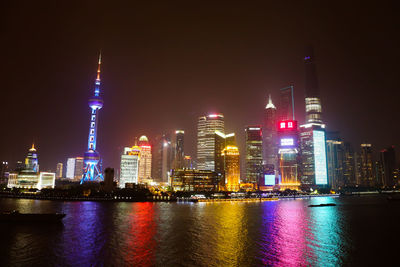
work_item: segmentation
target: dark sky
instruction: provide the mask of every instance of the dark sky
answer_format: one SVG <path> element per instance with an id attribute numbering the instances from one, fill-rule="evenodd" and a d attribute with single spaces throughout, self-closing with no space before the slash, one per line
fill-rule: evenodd
<path id="1" fill-rule="evenodd" d="M 106 166 L 119 167 L 119 155 L 123 146 L 133 144 L 134 137 L 145 133 L 150 137 L 162 132 L 179 128 L 186 130 L 186 153 L 195 156 L 196 124 L 198 116 L 215 110 L 225 114 L 227 132 L 236 132 L 243 153 L 244 126 L 262 122 L 263 110 L 269 92 L 276 103 L 279 89 L 292 83 L 295 87 L 296 116 L 300 123 L 304 122 L 304 68 L 302 60 L 304 48 L 308 43 L 314 46 L 325 121 L 329 130 L 339 130 L 343 138 L 358 147 L 361 142 L 371 142 L 376 151 L 392 144 L 399 146 L 399 70 L 400 54 L 398 9 L 391 2 L 379 1 L 374 2 L 326 1 L 237 1 L 159 1 L 130 1 L 124 4 L 112 1 L 50 1 L 3 1 L 0 7 L 1 60 L 0 69 L 1 103 L 0 107 L 2 120 L 0 159 L 12 162 L 24 158 L 32 140 L 37 144 L 41 169 L 55 169 L 56 162 L 65 162 L 67 157 L 82 155 L 86 148 L 89 123 L 89 111 L 87 101 L 93 90 L 99 48 L 103 53 L 102 93 L 105 103 L 100 113 L 98 148 Z"/>

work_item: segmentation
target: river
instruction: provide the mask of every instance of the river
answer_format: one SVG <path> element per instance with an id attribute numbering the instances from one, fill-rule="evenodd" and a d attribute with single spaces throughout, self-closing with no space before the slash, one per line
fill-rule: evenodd
<path id="1" fill-rule="evenodd" d="M 400 248 L 398 239 L 400 235 L 400 202 L 389 202 L 382 196 L 364 196 L 362 197 L 323 197 L 308 199 L 284 200 L 264 202 L 183 203 L 159 203 L 103 202 L 70 202 L 16 199 L 0 199 L 0 211 L 17 209 L 21 212 L 62 212 L 67 214 L 62 223 L 54 225 L 0 223 L 0 266 L 11 266 L 311 266 L 334 266 L 347 265 L 356 266 L 399 265 L 397 255 Z M 308 204 L 335 203 L 338 206 L 309 208 Z"/>

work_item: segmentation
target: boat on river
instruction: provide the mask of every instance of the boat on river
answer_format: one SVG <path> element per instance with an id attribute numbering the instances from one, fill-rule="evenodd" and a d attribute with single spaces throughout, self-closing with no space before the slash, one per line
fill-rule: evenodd
<path id="1" fill-rule="evenodd" d="M 332 203 L 323 203 L 325 204 L 310 205 L 307 206 L 310 207 L 319 207 L 332 206 L 336 206 L 336 204 Z"/>
<path id="2" fill-rule="evenodd" d="M 67 214 L 55 213 L 20 213 L 19 211 L 13 210 L 15 211 L 0 213 L 0 222 L 60 222 L 66 215 Z"/>

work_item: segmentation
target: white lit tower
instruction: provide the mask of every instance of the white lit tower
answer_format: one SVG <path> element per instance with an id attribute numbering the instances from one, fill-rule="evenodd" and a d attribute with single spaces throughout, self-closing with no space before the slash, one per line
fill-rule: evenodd
<path id="1" fill-rule="evenodd" d="M 277 110 L 275 106 L 272 102 L 271 95 L 269 95 L 269 99 L 267 104 L 264 110 L 264 123 L 262 136 L 263 138 L 263 162 L 265 167 L 270 173 L 274 174 L 274 171 L 278 169 L 278 164 L 277 131 Z"/>
<path id="2" fill-rule="evenodd" d="M 96 150 L 97 132 L 98 116 L 98 112 L 103 106 L 103 100 L 100 96 L 100 77 L 101 57 L 101 53 L 99 56 L 97 73 L 97 77 L 95 81 L 95 85 L 94 96 L 90 98 L 88 102 L 91 109 L 90 122 L 89 134 L 88 139 L 88 149 L 84 156 L 84 167 L 83 176 L 81 182 L 82 183 L 89 181 L 103 181 L 103 176 L 101 170 L 100 163 L 100 155 Z"/>

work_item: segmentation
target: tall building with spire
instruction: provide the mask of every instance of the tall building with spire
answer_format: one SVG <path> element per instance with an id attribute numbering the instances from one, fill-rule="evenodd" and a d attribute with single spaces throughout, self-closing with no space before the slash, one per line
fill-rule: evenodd
<path id="1" fill-rule="evenodd" d="M 100 154 L 96 151 L 97 134 L 98 116 L 98 112 L 103 106 L 103 100 L 100 96 L 100 79 L 101 57 L 101 53 L 99 56 L 98 62 L 97 77 L 95 81 L 95 87 L 94 94 L 88 101 L 90 109 L 91 109 L 90 122 L 87 151 L 84 154 L 84 169 L 83 176 L 81 182 L 82 183 L 89 181 L 102 181 L 103 177 L 101 168 L 100 163 Z"/>
<path id="2" fill-rule="evenodd" d="M 322 123 L 322 111 L 321 102 L 319 94 L 319 89 L 315 63 L 314 62 L 314 54 L 312 46 L 306 46 L 306 54 L 304 58 L 305 70 L 305 96 L 306 118 L 306 123 Z"/>
<path id="3" fill-rule="evenodd" d="M 316 71 L 316 67 L 314 61 L 314 55 L 312 46 L 306 47 L 304 60 L 305 68 L 305 97 L 306 123 L 300 126 L 300 137 L 301 159 L 301 179 L 302 187 L 306 190 L 315 186 L 320 186 L 324 187 L 328 185 L 328 168 L 326 148 L 326 136 L 325 125 L 322 120 L 322 114 L 321 101 L 319 95 L 319 90 Z"/>
<path id="4" fill-rule="evenodd" d="M 263 140 L 263 164 L 266 168 L 272 172 L 278 169 L 278 159 L 277 152 L 278 154 L 277 139 L 277 131 L 276 127 L 277 123 L 277 110 L 275 106 L 272 102 L 271 95 L 269 95 L 269 99 L 264 111 L 264 122 L 262 134 Z"/>

